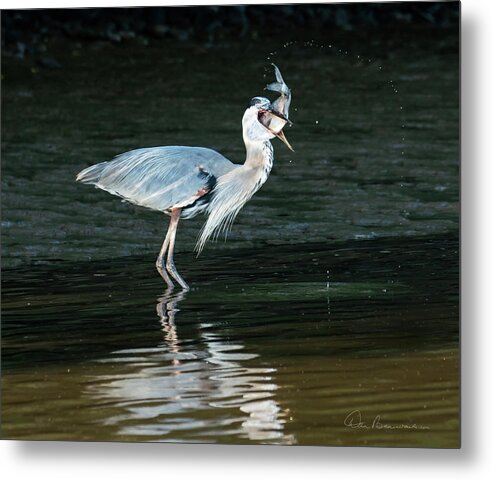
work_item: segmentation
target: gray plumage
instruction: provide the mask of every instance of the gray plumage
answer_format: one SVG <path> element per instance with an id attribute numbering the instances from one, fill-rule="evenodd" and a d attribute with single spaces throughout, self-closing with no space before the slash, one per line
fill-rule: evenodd
<path id="1" fill-rule="evenodd" d="M 205 202 L 197 202 L 201 197 L 196 194 L 204 189 L 212 190 L 216 183 L 217 178 L 238 167 L 216 151 L 200 147 L 169 146 L 165 147 L 142 148 L 130 151 L 117 156 L 114 160 L 97 164 L 78 173 L 76 180 L 83 183 L 92 184 L 101 189 L 118 196 L 134 204 L 169 214 L 172 208 L 183 208 L 181 218 L 192 218 L 205 208 Z"/>
<path id="2" fill-rule="evenodd" d="M 208 216 L 198 238 L 196 250 L 200 253 L 207 241 L 228 230 L 243 206 L 266 181 L 273 165 L 273 149 L 270 140 L 276 136 L 292 149 L 281 129 L 287 124 L 291 93 L 275 65 L 277 82 L 266 87 L 281 94 L 273 104 L 265 97 L 254 97 L 243 116 L 243 138 L 246 149 L 246 159 L 243 165 L 234 164 L 215 150 L 199 147 L 172 146 L 137 149 L 121 154 L 111 161 L 100 163 L 82 170 L 76 177 L 77 181 L 93 185 L 134 204 L 166 213 L 171 216 L 169 228 L 156 264 L 158 271 L 171 289 L 173 284 L 169 274 L 186 290 L 187 285 L 175 268 L 173 257 L 176 230 L 180 218 L 191 218 L 201 212 Z"/>

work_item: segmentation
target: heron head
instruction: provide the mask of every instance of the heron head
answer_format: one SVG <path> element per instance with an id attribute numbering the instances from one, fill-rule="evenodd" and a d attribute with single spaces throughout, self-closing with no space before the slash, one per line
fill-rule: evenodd
<path id="1" fill-rule="evenodd" d="M 243 132 L 245 139 L 253 142 L 258 141 L 262 142 L 278 137 L 289 149 L 293 151 L 293 149 L 287 140 L 282 130 L 287 123 L 291 123 L 282 113 L 275 111 L 270 101 L 264 97 L 254 97 L 251 101 L 243 116 Z"/>

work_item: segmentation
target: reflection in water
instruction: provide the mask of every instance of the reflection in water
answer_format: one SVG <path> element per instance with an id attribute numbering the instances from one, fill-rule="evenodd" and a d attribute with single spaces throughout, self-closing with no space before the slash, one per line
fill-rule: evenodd
<path id="1" fill-rule="evenodd" d="M 459 444 L 458 239 L 453 235 L 419 239 L 392 239 L 345 243 L 332 251 L 322 244 L 299 250 L 298 245 L 244 251 L 227 260 L 227 265 L 211 262 L 200 288 L 186 294 L 166 292 L 158 299 L 156 318 L 155 289 L 160 287 L 139 257 L 85 266 L 67 263 L 6 271 L 2 302 L 3 432 L 6 438 L 24 439 L 205 442 L 216 443 L 292 443 L 304 445 L 357 445 L 455 447 Z M 343 425 L 348 412 L 359 409 L 366 420 L 380 414 L 383 422 L 427 424 L 431 429 L 408 432 L 382 430 L 356 431 Z M 311 266 L 314 257 L 320 265 L 330 265 L 330 289 L 326 289 L 323 272 Z M 245 257 L 256 281 L 245 286 Z M 123 262 L 131 277 L 121 274 Z M 240 273 L 220 277 L 224 270 Z"/>
<path id="2" fill-rule="evenodd" d="M 236 341 L 232 343 L 219 334 L 211 332 L 213 325 L 209 323 L 198 323 L 198 340 L 180 338 L 176 321 L 179 303 L 185 299 L 189 292 L 167 290 L 158 300 L 156 308 L 164 334 L 164 343 L 158 347 L 117 350 L 97 362 L 110 363 L 118 373 L 100 377 L 85 391 L 92 397 L 109 401 L 118 408 L 119 413 L 105 419 L 104 424 L 117 426 L 121 435 L 136 435 L 150 439 L 174 440 L 173 433 L 179 431 L 179 438 L 186 438 L 186 431 L 193 431 L 195 441 L 201 430 L 203 441 L 217 440 L 222 435 L 236 435 L 247 440 L 287 444 L 295 443 L 294 436 L 284 434 L 284 425 L 289 412 L 281 407 L 275 399 L 275 393 L 278 388 L 273 377 L 277 369 L 269 368 L 248 367 L 248 361 L 259 358 L 257 354 L 242 352 L 244 346 Z M 207 415 L 211 408 L 223 410 L 224 414 Z"/>
<path id="3" fill-rule="evenodd" d="M 177 308 L 177 304 L 184 299 L 187 292 L 181 289 L 178 293 L 174 293 L 172 288 L 169 288 L 158 300 L 156 307 L 156 311 L 163 329 L 165 342 L 167 343 L 170 352 L 178 354 L 180 350 L 175 323 L 175 318 L 176 314 L 179 310 Z M 175 365 L 180 365 L 180 360 L 176 357 L 173 361 Z"/>

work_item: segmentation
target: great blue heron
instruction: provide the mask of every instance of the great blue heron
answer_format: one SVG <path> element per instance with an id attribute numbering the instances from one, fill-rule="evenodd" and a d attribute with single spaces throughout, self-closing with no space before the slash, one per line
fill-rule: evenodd
<path id="1" fill-rule="evenodd" d="M 171 218 L 166 236 L 156 262 L 157 269 L 170 288 L 174 286 L 169 274 L 176 280 L 183 289 L 190 289 L 176 269 L 173 257 L 177 225 L 180 218 L 191 218 L 203 212 L 209 215 L 201 231 L 196 248 L 200 253 L 208 239 L 228 229 L 242 207 L 266 181 L 273 165 L 273 149 L 270 140 L 277 136 L 292 150 L 282 130 L 289 121 L 288 114 L 291 98 L 291 93 L 277 67 L 273 64 L 277 81 L 268 85 L 267 89 L 281 94 L 272 104 L 266 97 L 253 97 L 242 118 L 243 138 L 246 149 L 246 159 L 243 165 L 234 164 L 215 150 L 199 147 L 171 146 L 138 149 L 121 154 L 111 161 L 97 164 L 85 169 L 78 174 L 76 180 L 83 183 L 92 184 L 132 203 L 169 214 Z"/>

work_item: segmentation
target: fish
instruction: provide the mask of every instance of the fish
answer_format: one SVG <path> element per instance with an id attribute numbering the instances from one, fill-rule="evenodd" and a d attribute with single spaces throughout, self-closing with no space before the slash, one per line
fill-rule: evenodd
<path id="1" fill-rule="evenodd" d="M 291 91 L 285 82 L 279 69 L 276 65 L 272 63 L 275 72 L 276 82 L 271 83 L 266 86 L 264 90 L 280 93 L 280 95 L 272 104 L 273 110 L 274 110 L 282 114 L 286 119 L 282 119 L 277 117 L 272 118 L 269 124 L 269 127 L 273 132 L 278 133 L 284 128 L 287 123 L 292 124 L 292 123 L 289 119 L 289 109 L 292 97 Z"/>

